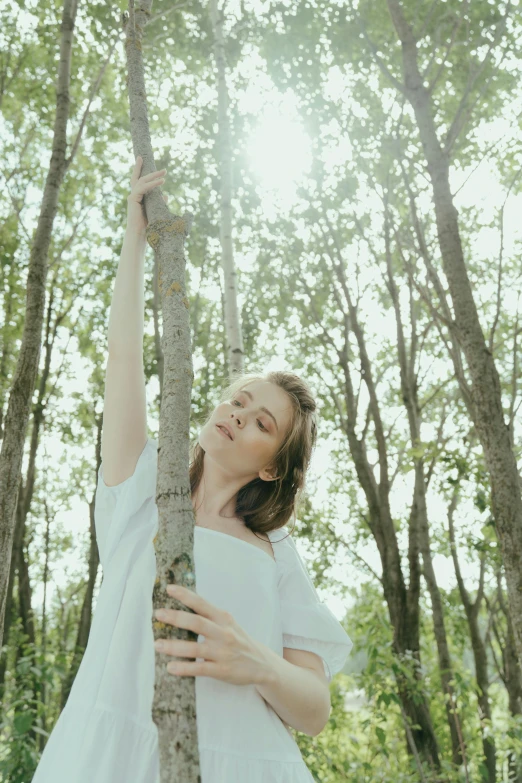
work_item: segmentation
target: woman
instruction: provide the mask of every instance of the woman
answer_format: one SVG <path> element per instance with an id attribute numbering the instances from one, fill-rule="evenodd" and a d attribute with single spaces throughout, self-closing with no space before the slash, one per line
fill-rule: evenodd
<path id="1" fill-rule="evenodd" d="M 329 609 L 322 604 L 285 525 L 294 512 L 316 438 L 315 403 L 306 384 L 292 373 L 278 372 L 260 376 L 244 376 L 229 387 L 199 434 L 190 469 L 195 528 L 196 590 L 181 589 L 175 597 L 194 612 L 168 610 L 161 621 L 197 632 L 197 642 L 171 640 L 160 654 L 172 676 L 195 676 L 197 723 L 202 783 L 310 783 L 312 777 L 287 726 L 315 736 L 326 724 L 330 713 L 329 681 L 343 666 L 351 647 L 351 640 Z M 141 204 L 144 193 L 163 183 L 165 170 L 139 178 L 142 162 L 138 157 L 131 179 L 127 227 L 110 312 L 101 463 L 95 501 L 97 539 L 104 576 L 85 654 L 66 705 L 47 743 L 32 783 L 159 783 L 157 730 L 151 716 L 154 686 L 154 650 L 152 626 L 152 594 L 156 571 L 153 539 L 159 529 L 156 503 L 157 442 L 147 436 L 143 354 L 143 275 L 146 221 Z"/>

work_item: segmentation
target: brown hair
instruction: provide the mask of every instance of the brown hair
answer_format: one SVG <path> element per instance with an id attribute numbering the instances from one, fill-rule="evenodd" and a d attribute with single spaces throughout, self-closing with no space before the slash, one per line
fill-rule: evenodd
<path id="1" fill-rule="evenodd" d="M 275 384 L 287 393 L 292 403 L 292 416 L 289 428 L 274 458 L 277 478 L 272 481 L 265 481 L 257 477 L 248 483 L 239 490 L 236 501 L 236 514 L 251 531 L 262 533 L 279 529 L 294 515 L 294 525 L 297 505 L 305 484 L 305 478 L 317 437 L 316 408 L 315 400 L 307 384 L 295 374 L 283 371 L 274 371 L 263 374 L 244 374 L 234 379 L 222 393 L 220 402 L 230 399 L 249 383 L 255 381 L 267 381 Z M 204 449 L 196 442 L 192 450 L 192 460 L 190 466 L 190 480 L 192 495 L 199 485 L 203 474 Z"/>

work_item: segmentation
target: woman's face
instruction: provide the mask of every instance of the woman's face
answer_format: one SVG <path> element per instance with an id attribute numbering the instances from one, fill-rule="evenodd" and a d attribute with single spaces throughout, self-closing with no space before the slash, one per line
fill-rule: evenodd
<path id="1" fill-rule="evenodd" d="M 268 381 L 251 381 L 231 398 L 220 404 L 214 410 L 210 419 L 203 427 L 199 435 L 199 442 L 206 455 L 206 459 L 212 459 L 219 463 L 220 467 L 234 477 L 244 477 L 249 480 L 258 475 L 261 479 L 268 480 L 272 474 L 269 469 L 291 423 L 292 409 L 290 398 L 279 386 Z"/>

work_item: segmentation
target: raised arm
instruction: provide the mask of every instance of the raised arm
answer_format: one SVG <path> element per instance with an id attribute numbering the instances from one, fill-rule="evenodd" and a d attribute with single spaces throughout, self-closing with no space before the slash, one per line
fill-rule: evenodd
<path id="1" fill-rule="evenodd" d="M 145 193 L 162 184 L 165 169 L 139 178 L 143 160 L 138 156 L 131 178 L 131 192 L 128 198 L 127 225 L 114 287 L 109 318 L 108 337 L 108 358 L 106 371 L 102 439 L 101 447 L 103 468 L 103 478 L 107 486 L 117 485 L 132 475 L 147 439 L 147 423 L 143 349 L 144 313 L 144 264 L 146 244 L 145 232 L 147 223 L 141 203 Z"/>

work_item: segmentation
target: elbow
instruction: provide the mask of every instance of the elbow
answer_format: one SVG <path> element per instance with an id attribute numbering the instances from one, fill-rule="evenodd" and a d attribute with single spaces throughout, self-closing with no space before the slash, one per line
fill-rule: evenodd
<path id="1" fill-rule="evenodd" d="M 320 735 L 326 726 L 329 720 L 329 716 L 326 721 L 324 721 L 317 727 L 311 732 L 309 734 L 310 737 L 316 737 Z"/>
<path id="2" fill-rule="evenodd" d="M 309 736 L 313 737 L 317 737 L 325 728 L 329 721 L 331 712 L 331 707 L 330 694 L 328 691 L 328 699 L 325 705 L 325 709 L 320 711 L 318 709 L 317 717 L 321 716 L 321 719 L 317 721 L 314 728 L 312 732 L 309 733 Z"/>

